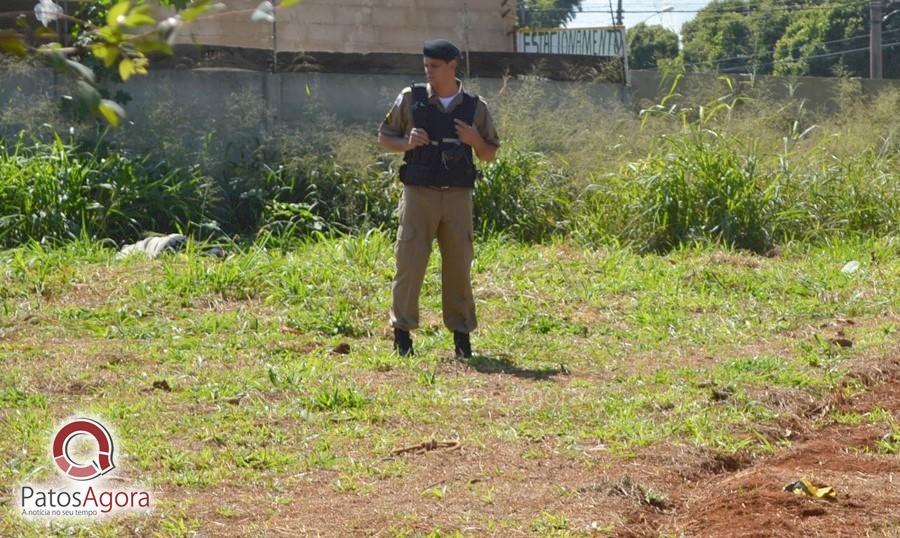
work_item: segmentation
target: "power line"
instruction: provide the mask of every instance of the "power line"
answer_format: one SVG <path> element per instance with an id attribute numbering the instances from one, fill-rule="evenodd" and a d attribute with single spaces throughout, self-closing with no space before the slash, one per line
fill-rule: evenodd
<path id="1" fill-rule="evenodd" d="M 673 7 L 682 9 L 687 7 L 700 9 L 704 8 L 717 9 L 737 7 L 738 8 L 759 7 L 771 0 L 744 0 L 739 6 L 725 6 L 722 2 L 697 0 L 690 2 L 679 2 L 677 6 L 672 4 L 670 0 L 667 2 L 663 1 L 662 3 Z M 645 9 L 658 8 L 660 3 L 650 0 L 643 2 L 629 2 L 631 9 Z M 592 2 L 582 2 L 580 7 L 589 9 L 598 8 L 603 8 L 604 4 L 602 0 Z M 843 1 L 830 2 L 830 5 L 840 5 L 858 3 L 864 2 L 866 0 L 845 0 Z M 803 3 L 798 1 L 793 3 L 793 6 L 803 7 Z M 539 9 L 559 9 L 557 8 L 536 8 Z M 793 7 L 790 5 L 784 5 L 783 7 Z"/>
<path id="2" fill-rule="evenodd" d="M 815 10 L 832 9 L 836 7 L 851 7 L 853 4 L 840 4 L 842 5 L 818 6 L 806 6 L 793 8 L 785 7 L 774 7 L 766 12 L 776 11 L 793 12 Z M 699 13 L 705 10 L 701 9 L 676 9 L 663 11 L 661 10 L 623 10 L 624 13 L 637 14 L 678 13 Z M 746 10 L 739 10 L 719 11 L 706 12 L 712 15 L 743 14 L 759 13 L 759 10 L 751 9 Z M 570 12 L 565 8 L 521 8 L 521 10 L 534 13 L 555 12 Z M 606 13 L 606 9 L 588 9 L 577 11 L 577 13 Z"/>
<path id="3" fill-rule="evenodd" d="M 806 56 L 798 58 L 789 58 L 767 62 L 759 64 L 748 64 L 721 69 L 720 71 L 742 70 L 750 67 L 773 66 L 776 64 L 792 62 L 798 62 L 804 60 L 823 58 L 837 56 L 870 50 L 869 46 L 854 49 Z M 900 45 L 900 41 L 883 44 L 881 48 L 888 48 L 896 45 Z"/>
<path id="4" fill-rule="evenodd" d="M 729 61 L 747 59 L 749 55 L 743 55 L 734 57 L 711 60 L 707 61 L 695 62 L 685 64 L 685 67 L 692 67 L 709 63 L 716 64 L 724 63 Z M 841 39 L 826 41 L 819 43 L 821 45 L 826 45 L 859 39 L 868 38 L 869 34 L 865 33 Z M 761 51 L 761 54 L 767 55 L 776 53 L 776 49 Z M 900 32 L 900 29 L 894 29 L 882 33 L 882 35 L 890 34 Z M 755 64 L 759 66 L 764 64 Z"/>
<path id="5" fill-rule="evenodd" d="M 772 0 L 744 0 L 738 5 L 734 6 L 725 4 L 724 2 L 715 0 L 711 1 L 698 0 L 689 2 L 679 2 L 677 6 L 671 3 L 672 0 L 662 2 L 673 7 L 681 8 L 687 6 L 702 8 L 719 9 L 728 9 L 752 7 L 762 8 L 763 4 L 770 3 Z M 807 7 L 825 7 L 839 5 L 850 5 L 859 4 L 868 5 L 868 0 L 850 0 L 834 1 L 825 3 L 813 4 L 800 0 L 794 0 L 794 3 L 783 2 L 783 6 L 769 6 L 778 8 Z M 636 5 L 643 9 L 655 8 L 659 3 L 652 0 L 647 0 L 644 2 L 630 2 L 632 7 Z M 582 2 L 581 7 L 593 8 L 604 7 L 602 0 L 588 2 Z M 536 8 L 539 9 L 560 9 L 558 8 Z"/>
<path id="6" fill-rule="evenodd" d="M 748 19 L 758 20 L 767 18 L 774 13 L 800 13 L 810 11 L 827 10 L 839 8 L 849 8 L 858 7 L 862 9 L 867 9 L 867 4 L 862 0 L 848 0 L 848 2 L 811 5 L 773 6 L 763 10 L 748 4 L 747 9 L 737 10 L 733 9 L 727 10 L 708 10 L 711 6 L 715 6 L 720 3 L 715 0 L 711 3 L 707 4 L 702 8 L 696 9 L 672 9 L 664 11 L 660 9 L 650 10 L 639 10 L 623 11 L 628 14 L 656 14 L 661 15 L 669 13 L 703 13 L 704 17 L 709 18 L 723 17 L 734 14 L 740 15 Z M 528 8 L 520 7 L 520 10 L 531 13 L 569 11 L 565 8 Z M 582 9 L 578 13 L 606 13 L 606 9 Z M 756 2 L 763 2 L 766 0 L 752 0 Z"/>
<path id="7" fill-rule="evenodd" d="M 646 2 L 648 3 L 640 4 L 630 3 L 627 11 L 636 10 L 642 10 L 661 9 L 658 2 Z M 708 2 L 701 2 L 683 3 L 679 3 L 678 6 L 672 6 L 673 8 L 682 9 L 700 9 L 715 5 Z M 607 6 L 602 2 L 596 2 L 594 3 L 582 3 L 580 7 L 572 7 L 576 10 L 593 9 L 603 9 Z M 539 9 L 559 9 L 557 8 L 536 8 Z"/>
<path id="8" fill-rule="evenodd" d="M 824 10 L 845 7 L 864 6 L 859 2 L 850 2 L 846 3 L 839 3 L 815 5 L 773 6 L 768 8 L 763 12 L 760 8 L 749 5 L 721 11 L 714 9 L 710 10 L 706 9 L 717 4 L 713 3 L 704 7 L 695 9 L 673 9 L 664 11 L 660 9 L 646 10 L 624 10 L 625 13 L 638 14 L 677 13 L 697 13 L 704 12 L 714 15 L 764 13 L 774 11 L 794 12 L 812 10 Z M 530 12 L 571 12 L 570 8 L 535 8 L 521 7 L 520 10 Z M 575 10 L 579 13 L 606 13 L 605 9 L 590 8 Z"/>

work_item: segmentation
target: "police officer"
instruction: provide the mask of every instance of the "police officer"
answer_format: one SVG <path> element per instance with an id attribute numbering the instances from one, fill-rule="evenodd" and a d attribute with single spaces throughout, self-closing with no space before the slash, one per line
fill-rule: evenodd
<path id="1" fill-rule="evenodd" d="M 423 49 L 426 84 L 415 84 L 400 93 L 381 125 L 378 138 L 379 144 L 391 151 L 404 152 L 404 163 L 400 171 L 403 191 L 398 210 L 399 216 L 396 251 L 396 273 L 392 288 L 393 299 L 390 318 L 394 333 L 394 347 L 402 357 L 414 352 L 410 332 L 419 326 L 419 297 L 433 241 L 437 237 L 442 257 L 442 306 L 444 324 L 453 332 L 456 357 L 472 357 L 470 334 L 477 326 L 470 276 L 473 253 L 473 188 L 477 173 L 474 166 L 473 153 L 482 161 L 494 160 L 499 145 L 499 139 L 484 100 L 465 91 L 456 75 L 460 51 L 450 41 L 439 39 L 425 42 Z"/>

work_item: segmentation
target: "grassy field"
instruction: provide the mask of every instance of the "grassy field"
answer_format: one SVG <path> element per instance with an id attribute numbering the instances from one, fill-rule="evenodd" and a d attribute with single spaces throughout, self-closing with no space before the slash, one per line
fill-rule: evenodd
<path id="1" fill-rule="evenodd" d="M 392 234 L 376 230 L 364 235 L 312 238 L 292 250 L 231 245 L 225 261 L 204 255 L 201 243 L 157 260 L 114 258 L 114 251 L 96 242 L 75 241 L 60 247 L 26 246 L 0 252 L 0 484 L 6 492 L 23 481 L 52 477 L 48 440 L 57 422 L 78 412 L 104 419 L 118 436 L 120 476 L 153 489 L 159 501 L 152 516 L 123 518 L 97 525 L 26 524 L 6 496 L 1 499 L 0 536 L 288 536 L 311 535 L 446 536 L 470 535 L 639 536 L 719 536 L 711 510 L 737 495 L 750 509 L 721 511 L 735 528 L 760 498 L 785 511 L 779 529 L 847 536 L 864 527 L 874 536 L 898 536 L 900 483 L 884 478 L 898 473 L 899 427 L 900 241 L 896 238 L 841 240 L 814 247 L 790 242 L 765 257 L 717 247 L 678 248 L 662 256 L 613 247 L 591 249 L 560 241 L 531 246 L 491 237 L 477 238 L 474 284 L 480 322 L 470 361 L 453 360 L 451 337 L 440 324 L 439 257 L 434 254 L 422 297 L 424 318 L 413 359 L 392 355 L 387 313 L 393 265 Z M 781 486 L 810 474 L 837 487 L 841 500 L 814 518 Z M 776 465 L 824 438 L 837 444 L 804 464 Z M 752 471 L 770 473 L 752 486 L 723 483 Z M 824 458 L 855 458 L 852 466 L 822 466 Z M 449 445 L 407 450 L 432 439 Z M 841 271 L 855 259 L 857 271 Z"/>
<path id="2" fill-rule="evenodd" d="M 267 125 L 263 102 L 235 92 L 203 124 L 196 111 L 159 94 L 139 126 L 112 131 L 61 114 L 55 97 L 16 94 L 0 113 L 0 466 L 2 489 L 55 476 L 47 445 L 58 422 L 77 413 L 97 418 L 114 428 L 119 482 L 150 487 L 159 501 L 153 514 L 96 523 L 33 524 L 21 520 L 10 495 L 0 497 L 0 535 L 21 536 L 756 536 L 760 535 L 900 536 L 900 424 L 900 227 L 900 89 L 867 94 L 858 81 L 844 80 L 828 104 L 772 97 L 752 81 L 724 79 L 683 90 L 672 78 L 657 103 L 596 103 L 582 87 L 521 80 L 488 97 L 504 146 L 477 185 L 474 284 L 480 322 L 472 360 L 456 360 L 440 315 L 439 257 L 435 254 L 421 297 L 425 323 L 415 335 L 417 356 L 402 359 L 392 354 L 388 322 L 399 158 L 376 146 L 374 125 L 344 125 L 322 112 L 313 94 L 302 107 L 303 128 Z M 188 250 L 155 260 L 115 257 L 115 248 L 154 232 L 190 235 Z M 834 502 L 798 497 L 781 489 L 802 477 L 835 486 Z M 204 254 L 212 243 L 229 251 L 223 260 Z"/>

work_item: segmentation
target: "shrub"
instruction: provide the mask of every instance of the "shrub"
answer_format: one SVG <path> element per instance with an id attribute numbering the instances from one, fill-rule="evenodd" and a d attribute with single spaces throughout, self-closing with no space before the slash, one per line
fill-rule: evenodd
<path id="1" fill-rule="evenodd" d="M 146 231 L 168 232 L 187 227 L 190 222 L 202 222 L 207 208 L 214 202 L 208 198 L 203 179 L 195 170 L 169 168 L 164 161 L 154 163 L 149 157 L 135 159 L 123 152 L 86 151 L 64 143 L 58 137 L 51 143 L 36 142 L 28 145 L 21 136 L 10 151 L 0 146 L 0 245 L 13 246 L 29 241 L 66 240 L 84 236 L 93 239 L 133 240 Z"/>
<path id="2" fill-rule="evenodd" d="M 586 205 L 587 228 L 598 232 L 600 236 L 612 236 L 637 245 L 645 250 L 665 251 L 681 244 L 701 240 L 719 241 L 733 247 L 763 251 L 771 245 L 774 186 L 772 177 L 761 170 L 756 156 L 751 152 L 743 154 L 728 141 L 707 134 L 703 136 L 667 137 L 667 143 L 659 151 L 638 162 L 628 165 L 603 188 L 594 190 Z"/>
<path id="3" fill-rule="evenodd" d="M 511 147 L 502 150 L 495 161 L 489 163 L 483 167 L 483 177 L 476 183 L 475 196 L 475 210 L 476 228 L 484 233 L 504 233 L 521 241 L 541 241 L 564 231 L 567 227 L 574 194 L 574 190 L 562 170 L 555 166 L 541 153 Z"/>

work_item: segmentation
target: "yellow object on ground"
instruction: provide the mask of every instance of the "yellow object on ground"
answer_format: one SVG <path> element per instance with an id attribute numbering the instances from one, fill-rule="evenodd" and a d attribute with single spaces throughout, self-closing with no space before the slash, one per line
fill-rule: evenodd
<path id="1" fill-rule="evenodd" d="M 785 486 L 785 491 L 790 491 L 797 495 L 804 495 L 832 500 L 836 499 L 836 492 L 832 486 L 818 486 L 806 479 L 802 479 Z"/>

